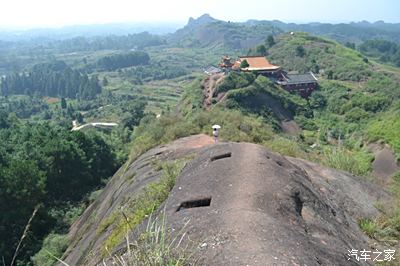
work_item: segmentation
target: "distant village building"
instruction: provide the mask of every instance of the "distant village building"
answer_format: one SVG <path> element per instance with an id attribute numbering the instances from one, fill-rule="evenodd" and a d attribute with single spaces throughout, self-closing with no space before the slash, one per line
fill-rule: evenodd
<path id="1" fill-rule="evenodd" d="M 230 56 L 224 56 L 221 61 L 219 65 L 220 70 L 225 72 L 234 71 L 253 72 L 258 74 L 263 75 L 273 80 L 277 84 L 286 90 L 290 92 L 295 92 L 299 93 L 302 97 L 306 98 L 317 88 L 318 84 L 317 82 L 318 80 L 312 72 L 301 74 L 288 73 L 279 66 L 271 64 L 265 56 L 240 56 L 233 64 Z M 248 64 L 246 68 L 241 67 L 242 62 L 246 60 Z M 211 69 L 205 73 L 210 75 L 216 70 Z"/>
<path id="2" fill-rule="evenodd" d="M 276 81 L 277 84 L 281 86 L 286 90 L 290 92 L 294 91 L 299 93 L 302 97 L 306 98 L 316 89 L 318 84 L 317 82 L 318 80 L 312 72 L 311 72 L 304 74 L 292 74 L 282 71 L 281 75 Z"/>

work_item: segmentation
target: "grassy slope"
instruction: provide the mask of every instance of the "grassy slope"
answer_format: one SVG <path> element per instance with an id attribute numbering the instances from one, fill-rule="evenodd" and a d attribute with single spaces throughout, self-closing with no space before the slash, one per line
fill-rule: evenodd
<path id="1" fill-rule="evenodd" d="M 269 57 L 274 63 L 282 66 L 289 71 L 293 70 L 303 72 L 310 71 L 317 72 L 314 67 L 318 66 L 321 72 L 326 74 L 331 70 L 335 79 L 343 80 L 360 81 L 367 79 L 372 74 L 372 70 L 369 64 L 363 61 L 363 56 L 359 53 L 343 46 L 333 41 L 317 37 L 311 36 L 305 33 L 294 33 L 293 35 L 289 34 L 284 34 L 277 37 L 277 44 L 269 49 Z M 303 56 L 299 55 L 296 47 L 303 46 L 305 53 Z"/>
<path id="2" fill-rule="evenodd" d="M 333 132 L 337 139 L 339 133 L 349 144 L 351 149 L 351 142 L 357 142 L 356 138 L 371 141 L 382 139 L 391 144 L 399 155 L 399 149 L 400 135 L 393 133 L 400 117 L 393 114 L 394 110 L 398 110 L 400 94 L 400 69 L 383 65 L 367 60 L 358 52 L 343 46 L 335 42 L 320 38 L 314 37 L 304 33 L 295 33 L 294 35 L 284 34 L 277 39 L 277 44 L 269 49 L 269 57 L 273 63 L 282 65 L 286 69 L 302 72 L 319 70 L 320 86 L 319 94 L 325 99 L 326 105 L 321 108 L 314 109 L 315 116 L 311 122 L 316 124 L 318 128 Z M 298 55 L 297 46 L 302 46 L 305 52 L 303 56 Z M 331 70 L 332 74 L 329 80 L 327 75 Z"/>

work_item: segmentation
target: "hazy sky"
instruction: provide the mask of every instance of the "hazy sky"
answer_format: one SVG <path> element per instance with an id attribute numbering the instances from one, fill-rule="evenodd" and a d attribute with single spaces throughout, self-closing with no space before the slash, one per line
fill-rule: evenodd
<path id="1" fill-rule="evenodd" d="M 56 27 L 66 25 L 87 24 L 117 22 L 156 21 L 186 22 L 189 17 L 197 17 L 205 13 L 219 19 L 235 21 L 244 21 L 248 19 L 263 19 L 268 20 L 277 19 L 287 22 L 309 22 L 313 21 L 332 22 L 343 22 L 367 20 L 372 21 L 383 20 L 389 22 L 400 22 L 400 0 L 261 0 L 125 0 L 0 0 L 1 6 L 0 27 L 15 26 L 33 27 L 44 26 Z"/>

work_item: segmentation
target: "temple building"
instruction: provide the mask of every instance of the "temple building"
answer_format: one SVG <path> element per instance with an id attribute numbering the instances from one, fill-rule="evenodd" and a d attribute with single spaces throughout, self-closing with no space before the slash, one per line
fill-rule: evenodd
<path id="1" fill-rule="evenodd" d="M 312 92 L 316 89 L 318 85 L 317 81 L 318 81 L 314 74 L 311 72 L 303 74 L 288 73 L 279 66 L 274 65 L 270 63 L 266 57 L 262 56 L 239 56 L 237 60 L 233 64 L 230 57 L 224 56 L 218 66 L 222 71 L 227 72 L 232 71 L 251 72 L 268 77 L 269 78 L 284 89 L 290 92 L 295 92 L 305 98 L 309 97 Z M 246 61 L 248 66 L 244 67 L 242 63 Z"/>
<path id="2" fill-rule="evenodd" d="M 311 72 L 304 74 L 293 74 L 282 71 L 281 75 L 276 81 L 277 84 L 281 86 L 286 90 L 290 92 L 294 92 L 294 91 L 298 93 L 303 97 L 305 98 L 309 97 L 312 92 L 316 89 L 318 84 L 317 81 L 318 81 L 314 74 Z"/>
<path id="3" fill-rule="evenodd" d="M 275 76 L 279 75 L 281 71 L 281 67 L 272 64 L 263 56 L 240 56 L 237 61 L 233 64 L 232 69 L 235 70 L 239 70 L 245 72 L 257 72 L 257 74 L 261 74 L 267 76 Z M 248 67 L 242 68 L 240 67 L 243 61 L 247 61 L 248 65 Z"/>
<path id="4" fill-rule="evenodd" d="M 230 57 L 229 56 L 226 56 L 222 57 L 221 63 L 218 66 L 222 69 L 231 69 L 233 65 L 233 64 Z"/>

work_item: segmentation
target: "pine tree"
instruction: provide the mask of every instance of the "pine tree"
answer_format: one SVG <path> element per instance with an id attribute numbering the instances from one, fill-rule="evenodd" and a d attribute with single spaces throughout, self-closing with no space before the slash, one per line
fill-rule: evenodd
<path id="1" fill-rule="evenodd" d="M 61 109 L 66 109 L 67 107 L 67 103 L 65 98 L 61 98 Z"/>

